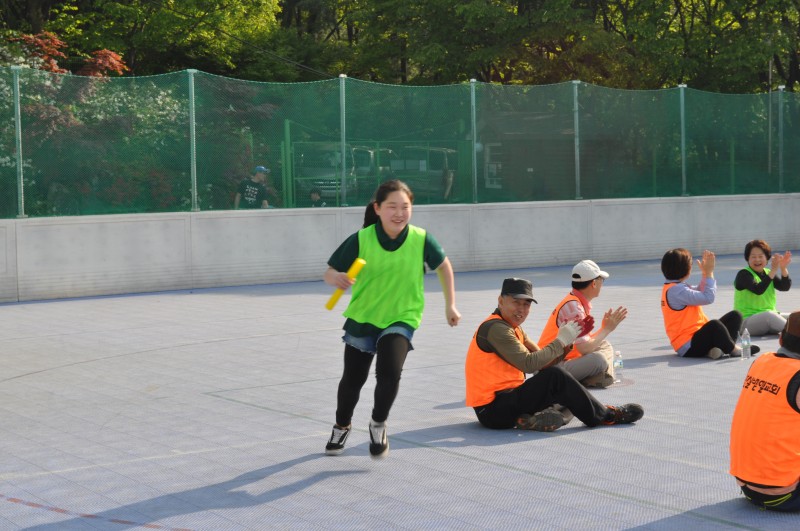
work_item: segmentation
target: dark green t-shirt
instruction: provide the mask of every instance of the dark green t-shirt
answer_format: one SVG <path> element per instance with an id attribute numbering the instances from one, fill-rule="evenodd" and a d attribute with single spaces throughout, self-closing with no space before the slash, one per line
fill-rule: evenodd
<path id="1" fill-rule="evenodd" d="M 346 272 L 355 259 L 359 257 L 359 250 L 358 233 L 356 232 L 347 238 L 334 252 L 328 260 L 328 266 L 340 272 Z M 447 256 L 441 246 L 431 233 L 426 231 L 426 235 L 423 253 L 423 262 L 420 267 L 427 266 L 430 270 L 434 270 L 440 266 Z M 393 240 L 387 235 L 378 220 L 376 224 L 376 234 L 381 247 L 387 251 L 393 251 L 397 249 L 404 243 L 408 233 L 408 226 Z M 343 327 L 346 332 L 359 337 L 372 335 L 380 332 L 381 330 L 367 323 L 359 323 L 348 318 Z M 405 326 L 411 330 L 414 330 L 400 322 L 395 324 Z"/>

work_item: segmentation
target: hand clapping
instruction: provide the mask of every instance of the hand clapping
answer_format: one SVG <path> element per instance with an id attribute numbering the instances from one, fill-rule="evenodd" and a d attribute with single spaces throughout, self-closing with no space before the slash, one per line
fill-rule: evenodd
<path id="1" fill-rule="evenodd" d="M 698 266 L 704 276 L 708 277 L 712 277 L 715 266 L 715 254 L 708 250 L 703 250 L 702 258 L 697 260 Z"/>
<path id="2" fill-rule="evenodd" d="M 607 329 L 609 332 L 615 330 L 617 327 L 627 316 L 628 310 L 624 307 L 621 306 L 614 310 L 610 309 L 605 312 L 602 323 L 602 328 Z"/>

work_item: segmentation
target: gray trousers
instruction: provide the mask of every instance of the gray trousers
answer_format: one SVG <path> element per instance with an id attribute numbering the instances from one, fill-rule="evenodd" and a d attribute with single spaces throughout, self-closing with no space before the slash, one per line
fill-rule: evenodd
<path id="1" fill-rule="evenodd" d="M 780 333 L 786 324 L 786 319 L 789 314 L 782 314 L 777 312 L 767 311 L 752 315 L 744 320 L 741 331 L 747 328 L 751 336 L 760 336 Z"/>
<path id="2" fill-rule="evenodd" d="M 596 351 L 579 357 L 561 362 L 559 365 L 572 375 L 576 379 L 587 387 L 606 387 L 612 384 L 614 380 L 613 363 L 614 350 L 612 345 L 604 339 Z"/>

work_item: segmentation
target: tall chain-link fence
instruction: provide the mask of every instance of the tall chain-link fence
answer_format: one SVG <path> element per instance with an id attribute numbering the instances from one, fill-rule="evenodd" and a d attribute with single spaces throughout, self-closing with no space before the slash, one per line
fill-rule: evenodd
<path id="1" fill-rule="evenodd" d="M 396 177 L 409 183 L 419 204 L 461 203 L 800 192 L 800 99 L 782 90 L 756 95 L 724 95 L 681 87 L 650 91 L 617 90 L 576 82 L 542 86 L 503 86 L 479 83 L 428 87 L 385 85 L 345 78 L 309 83 L 262 83 L 237 80 L 189 70 L 160 76 L 105 79 L 56 74 L 16 67 L 0 68 L 0 208 L 1 218 L 233 209 L 242 193 L 264 194 L 257 206 L 288 208 L 366 204 L 381 181 Z"/>

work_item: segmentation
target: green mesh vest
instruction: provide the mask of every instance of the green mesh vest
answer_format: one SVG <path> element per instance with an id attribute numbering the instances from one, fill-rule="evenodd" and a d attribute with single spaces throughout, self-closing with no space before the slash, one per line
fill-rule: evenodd
<path id="1" fill-rule="evenodd" d="M 771 282 L 766 291 L 761 295 L 757 295 L 747 289 L 741 290 L 734 290 L 734 309 L 742 313 L 743 317 L 747 318 L 755 314 L 767 311 L 776 311 L 776 296 L 774 284 Z M 752 274 L 756 283 L 762 280 L 755 271 L 748 267 L 744 268 Z M 767 274 L 771 271 L 765 268 L 764 270 Z"/>
<path id="2" fill-rule="evenodd" d="M 377 239 L 375 225 L 359 230 L 359 257 L 366 261 L 366 265 L 353 286 L 351 300 L 343 315 L 360 323 L 368 323 L 382 330 L 394 323 L 403 322 L 415 329 L 420 325 L 424 307 L 424 278 L 423 257 L 426 233 L 424 229 L 410 225 L 407 238 L 397 250 L 390 252 L 383 249 Z"/>

